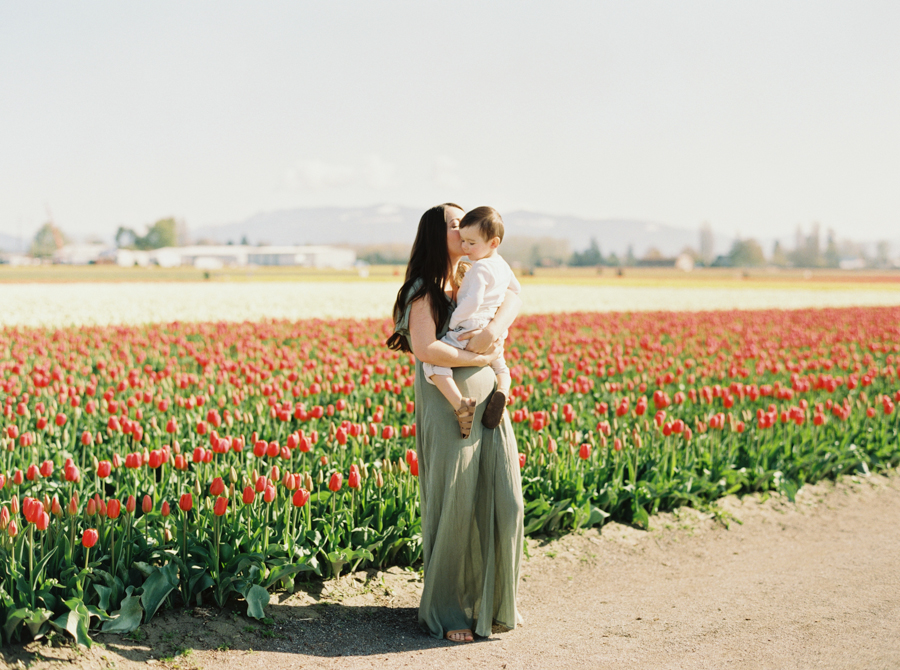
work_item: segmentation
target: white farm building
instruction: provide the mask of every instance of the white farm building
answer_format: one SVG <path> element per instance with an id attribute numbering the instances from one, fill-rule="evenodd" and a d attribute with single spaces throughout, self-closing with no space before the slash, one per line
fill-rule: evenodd
<path id="1" fill-rule="evenodd" d="M 146 251 L 117 250 L 117 263 L 122 266 L 153 265 L 164 267 L 191 266 L 208 270 L 230 267 L 263 266 L 294 266 L 318 268 L 351 269 L 356 261 L 356 253 L 351 249 L 329 246 L 260 246 L 238 245 L 196 245 L 180 247 L 169 247 Z"/>

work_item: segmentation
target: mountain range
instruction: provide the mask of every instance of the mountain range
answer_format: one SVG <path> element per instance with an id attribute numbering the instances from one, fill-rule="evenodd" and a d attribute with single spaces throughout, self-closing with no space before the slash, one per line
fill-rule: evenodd
<path id="1" fill-rule="evenodd" d="M 239 242 L 245 238 L 251 244 L 347 244 L 355 246 L 385 244 L 410 244 L 415 236 L 422 209 L 393 205 L 376 205 L 370 207 L 354 208 L 336 207 L 287 209 L 260 213 L 241 221 L 228 224 L 191 229 L 190 234 L 193 239 L 222 243 Z M 568 241 L 573 251 L 586 249 L 594 237 L 604 254 L 614 252 L 622 256 L 631 244 L 635 256 L 640 257 L 653 246 L 664 255 L 675 255 L 687 246 L 698 248 L 700 233 L 660 223 L 623 219 L 589 219 L 524 211 L 503 212 L 507 238 L 550 238 Z M 716 247 L 726 251 L 732 240 L 720 239 Z"/>

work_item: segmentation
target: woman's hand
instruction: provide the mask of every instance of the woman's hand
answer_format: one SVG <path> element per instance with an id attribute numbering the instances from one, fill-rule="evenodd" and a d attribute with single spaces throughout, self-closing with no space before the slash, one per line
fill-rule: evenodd
<path id="1" fill-rule="evenodd" d="M 503 340 L 498 338 L 490 342 L 485 350 L 485 351 L 478 353 L 477 357 L 479 361 L 483 361 L 482 365 L 490 365 L 495 359 L 499 357 L 502 352 Z"/>
<path id="2" fill-rule="evenodd" d="M 473 330 L 458 336 L 459 341 L 469 341 L 466 345 L 466 350 L 478 354 L 486 354 L 492 347 L 496 347 L 499 351 L 500 338 L 495 336 L 491 331 L 489 327 Z M 491 360 L 497 357 L 495 355 Z"/>

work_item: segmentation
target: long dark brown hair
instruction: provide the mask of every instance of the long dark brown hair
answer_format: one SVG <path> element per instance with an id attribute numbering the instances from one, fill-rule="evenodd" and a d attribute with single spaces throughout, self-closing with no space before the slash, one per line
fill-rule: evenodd
<path id="1" fill-rule="evenodd" d="M 420 219 L 416 237 L 412 247 L 404 283 L 398 292 L 393 311 L 395 323 L 409 304 L 423 296 L 428 296 L 436 329 L 440 329 L 449 317 L 450 311 L 450 302 L 446 295 L 444 287 L 451 268 L 451 263 L 447 240 L 447 224 L 445 218 L 445 208 L 452 207 L 462 210 L 459 206 L 453 203 L 446 203 L 427 209 Z M 387 346 L 391 349 L 410 353 L 411 347 L 405 336 L 395 332 L 387 340 Z M 408 296 L 410 289 L 418 280 L 422 280 L 420 286 Z"/>

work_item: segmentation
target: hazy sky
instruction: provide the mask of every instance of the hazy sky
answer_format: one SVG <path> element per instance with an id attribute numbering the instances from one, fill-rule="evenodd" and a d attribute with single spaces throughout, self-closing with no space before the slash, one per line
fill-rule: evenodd
<path id="1" fill-rule="evenodd" d="M 51 211 L 57 223 L 70 234 L 111 236 L 117 225 L 140 227 L 169 214 L 185 219 L 189 227 L 236 221 L 263 210 L 320 205 L 356 206 L 387 202 L 423 208 L 445 200 L 591 217 L 636 217 L 694 229 L 704 220 L 724 235 L 775 236 L 814 221 L 860 240 L 900 235 L 900 3 L 889 1 L 645 1 L 337 2 L 34 2 L 0 3 L 0 233 L 30 236 Z"/>

